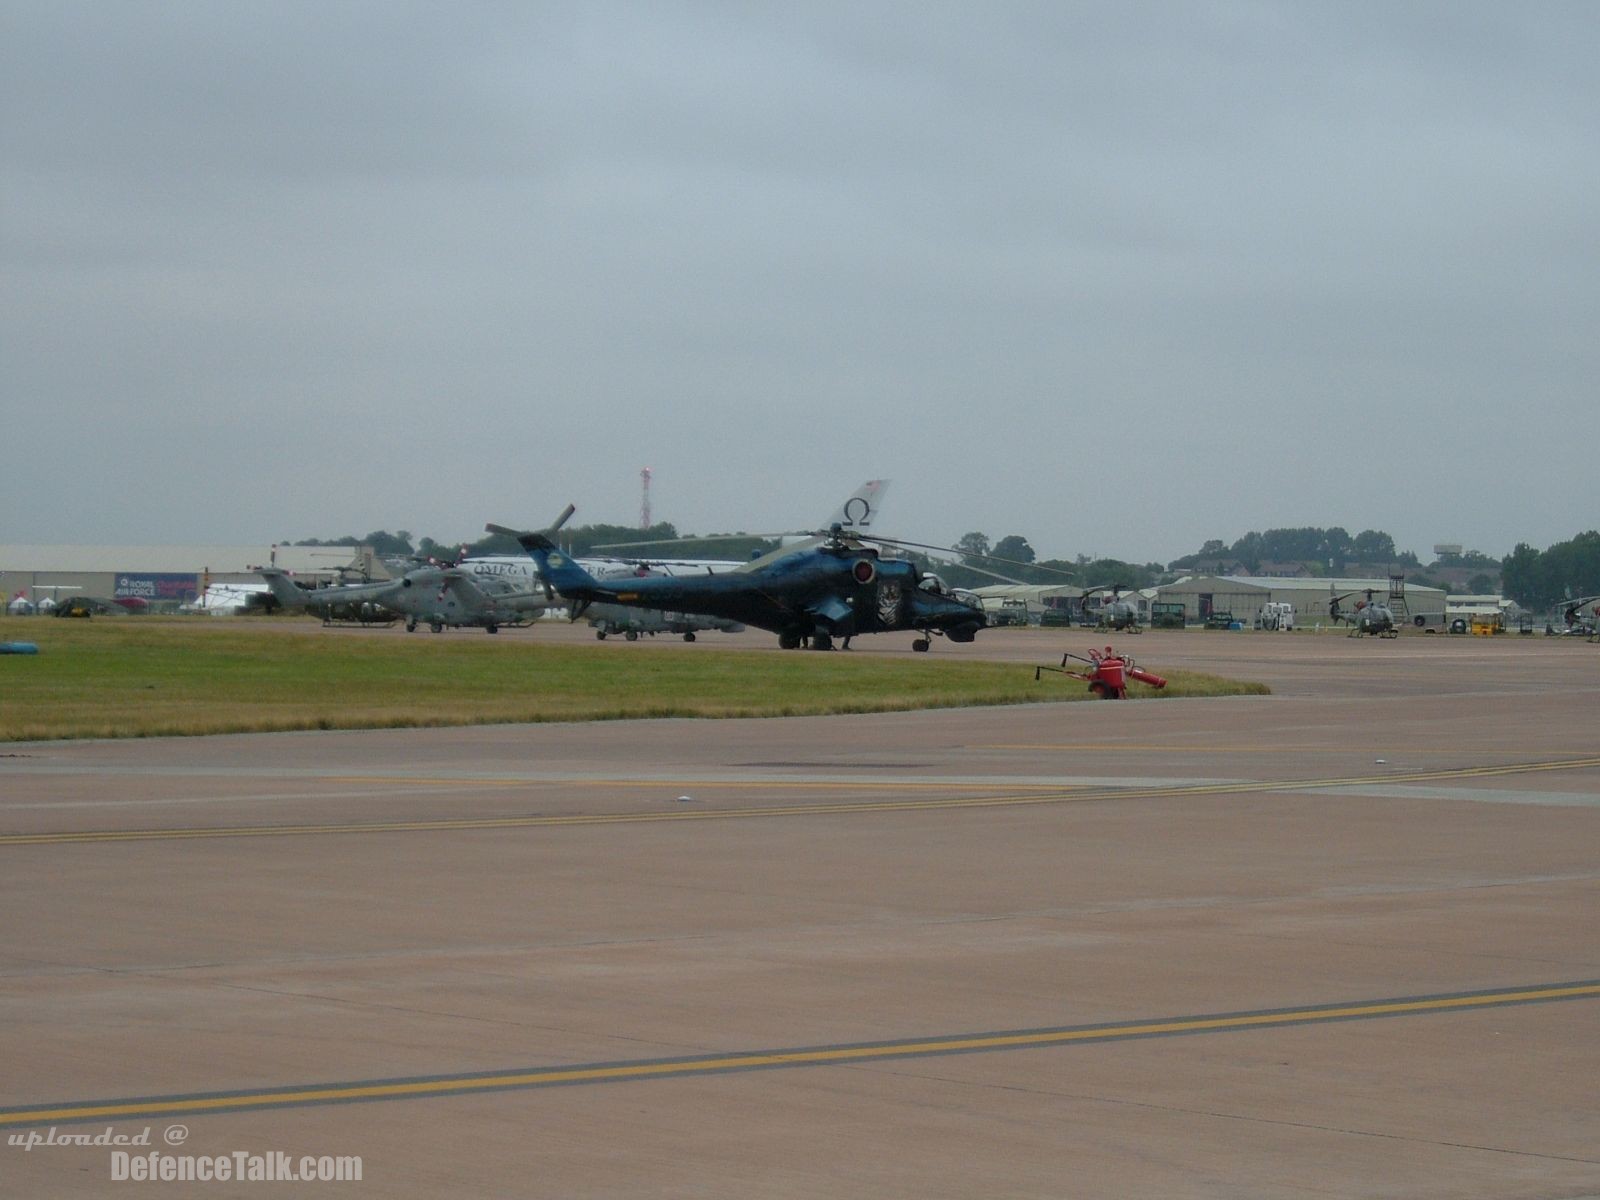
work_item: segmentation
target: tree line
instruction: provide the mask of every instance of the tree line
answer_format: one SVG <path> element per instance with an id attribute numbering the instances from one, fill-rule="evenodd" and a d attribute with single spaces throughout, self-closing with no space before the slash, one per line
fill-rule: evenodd
<path id="1" fill-rule="evenodd" d="M 1502 584 L 1505 594 L 1526 608 L 1540 610 L 1560 605 L 1563 601 L 1600 594 L 1600 531 L 1591 530 L 1579 534 L 1568 541 L 1557 543 L 1541 553 L 1526 543 L 1519 543 L 1502 563 Z"/>
<path id="2" fill-rule="evenodd" d="M 1207 560 L 1230 558 L 1243 562 L 1251 573 L 1259 572 L 1267 563 L 1300 563 L 1323 568 L 1331 575 L 1342 574 L 1350 563 L 1383 564 L 1417 567 L 1421 565 L 1415 553 L 1398 551 L 1391 535 L 1384 531 L 1367 529 L 1353 536 L 1341 526 L 1284 528 L 1250 532 L 1229 545 L 1218 539 L 1208 540 L 1197 553 L 1172 561 L 1170 569 L 1182 570 Z"/>

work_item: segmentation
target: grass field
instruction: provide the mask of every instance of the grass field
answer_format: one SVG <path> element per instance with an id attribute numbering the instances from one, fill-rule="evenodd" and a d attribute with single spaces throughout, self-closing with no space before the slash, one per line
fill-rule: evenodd
<path id="1" fill-rule="evenodd" d="M 312 729 L 403 727 L 663 717 L 764 717 L 1088 699 L 1081 685 L 1034 681 L 1032 670 L 1017 665 L 930 658 L 907 662 L 846 654 L 607 652 L 598 646 L 541 644 L 523 639 L 339 636 L 269 621 L 137 618 L 83 621 L 0 618 L 0 641 L 30 641 L 40 647 L 38 656 L 0 655 L 0 741 L 182 735 Z M 1133 684 L 1129 696 L 1260 694 L 1266 687 L 1176 671 L 1164 693 Z"/>

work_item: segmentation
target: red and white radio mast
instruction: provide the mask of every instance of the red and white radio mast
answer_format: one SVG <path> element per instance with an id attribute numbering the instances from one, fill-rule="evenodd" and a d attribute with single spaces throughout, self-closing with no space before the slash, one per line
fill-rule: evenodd
<path id="1" fill-rule="evenodd" d="M 640 471 L 641 488 L 640 528 L 647 531 L 651 526 L 650 484 L 653 470 L 647 466 Z"/>

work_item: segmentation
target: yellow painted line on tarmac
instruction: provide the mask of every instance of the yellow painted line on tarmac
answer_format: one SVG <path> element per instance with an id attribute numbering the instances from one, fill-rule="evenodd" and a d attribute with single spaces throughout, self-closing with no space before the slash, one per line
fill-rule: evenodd
<path id="1" fill-rule="evenodd" d="M 460 1095 L 496 1091 L 692 1076 L 766 1069 L 835 1065 L 954 1054 L 1055 1047 L 1067 1045 L 1451 1012 L 1600 997 L 1600 981 L 1587 980 L 1495 990 L 1356 1002 L 1322 1006 L 1207 1015 L 1084 1026 L 961 1034 L 929 1038 L 794 1048 L 693 1057 L 514 1069 L 505 1071 L 307 1085 L 280 1089 L 184 1094 L 32 1106 L 0 1110 L 0 1128 L 169 1116 Z"/>
<path id="2" fill-rule="evenodd" d="M 1591 758 L 1316 779 L 1276 780 L 1134 788 L 1058 788 L 1039 794 L 968 795 L 893 801 L 833 802 L 781 805 L 763 808 L 696 809 L 644 812 L 433 819 L 379 822 L 51 832 L 0 835 L 1 846 L 372 833 L 467 831 L 759 818 L 787 818 L 823 815 L 856 815 L 1074 803 L 1107 800 L 1169 798 L 1353 787 L 1493 777 L 1514 774 L 1600 768 L 1600 756 Z"/>

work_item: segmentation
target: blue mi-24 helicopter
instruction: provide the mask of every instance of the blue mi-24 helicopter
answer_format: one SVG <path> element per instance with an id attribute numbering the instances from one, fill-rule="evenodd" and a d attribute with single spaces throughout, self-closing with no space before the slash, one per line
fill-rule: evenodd
<path id="1" fill-rule="evenodd" d="M 556 546 L 549 532 L 518 531 L 491 524 L 487 531 L 515 537 L 534 560 L 547 587 L 567 600 L 574 621 L 596 602 L 722 618 L 774 632 L 781 648 L 794 649 L 808 639 L 812 649 L 833 649 L 833 639 L 878 632 L 917 631 L 912 649 L 927 652 L 933 636 L 942 635 L 954 642 L 970 642 L 987 621 L 980 603 L 947 590 L 936 575 L 924 574 L 910 560 L 881 557 L 877 545 L 935 550 L 940 548 L 860 533 L 836 523 L 826 532 L 729 570 L 696 575 L 598 580 Z"/>

